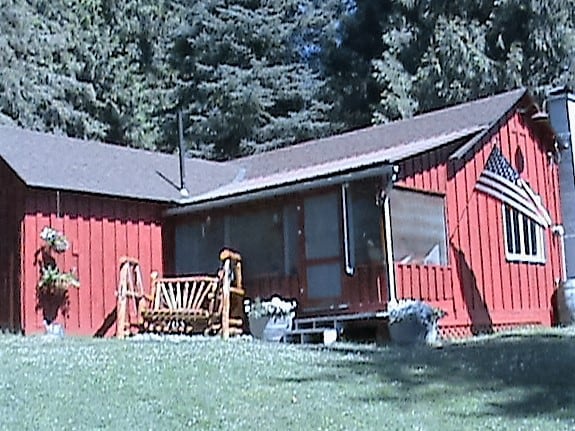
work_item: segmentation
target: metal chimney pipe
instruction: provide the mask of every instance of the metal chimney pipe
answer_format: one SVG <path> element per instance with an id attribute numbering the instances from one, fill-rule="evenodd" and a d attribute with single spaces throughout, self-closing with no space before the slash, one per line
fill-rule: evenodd
<path id="1" fill-rule="evenodd" d="M 179 142 L 178 141 L 179 148 L 179 154 L 180 188 L 180 193 L 182 197 L 188 197 L 189 193 L 186 187 L 185 163 L 184 141 L 182 111 L 178 111 L 178 132 Z"/>

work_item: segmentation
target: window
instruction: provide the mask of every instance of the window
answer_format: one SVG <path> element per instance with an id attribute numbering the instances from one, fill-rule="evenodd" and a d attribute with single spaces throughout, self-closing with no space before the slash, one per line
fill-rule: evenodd
<path id="1" fill-rule="evenodd" d="M 445 211 L 443 196 L 397 188 L 390 192 L 390 204 L 394 258 L 396 262 L 435 265 L 447 265 L 447 249 Z"/>
<path id="2" fill-rule="evenodd" d="M 191 223 L 181 223 L 176 225 L 175 232 L 175 269 L 177 274 L 212 273 L 216 273 L 219 266 L 218 255 L 224 243 L 224 220 L 222 217 L 214 218 L 209 216 Z"/>
<path id="3" fill-rule="evenodd" d="M 219 216 L 209 216 L 181 222 L 175 226 L 175 269 L 177 274 L 215 273 L 219 265 L 218 255 L 221 249 L 225 246 L 238 250 L 243 258 L 245 277 L 273 274 L 296 274 L 298 265 L 298 241 L 299 217 L 298 208 L 292 204 L 288 205 L 242 212 L 235 215 Z"/>
<path id="4" fill-rule="evenodd" d="M 352 247 L 356 264 L 361 265 L 373 263 L 380 264 L 383 262 L 383 255 L 381 243 L 381 221 L 382 213 L 376 202 L 376 198 L 378 189 L 378 181 L 373 179 L 353 182 L 350 187 L 351 203 L 350 219 L 349 222 L 351 226 Z"/>
<path id="5" fill-rule="evenodd" d="M 243 214 L 229 217 L 228 231 L 229 235 L 229 245 L 241 253 L 244 266 L 244 271 L 247 275 L 284 274 L 284 237 L 283 214 L 281 208 L 274 208 L 243 213 Z"/>
<path id="6" fill-rule="evenodd" d="M 503 218 L 506 256 L 507 260 L 512 261 L 545 263 L 545 252 L 543 230 L 541 226 L 528 217 L 511 207 L 503 204 Z"/>

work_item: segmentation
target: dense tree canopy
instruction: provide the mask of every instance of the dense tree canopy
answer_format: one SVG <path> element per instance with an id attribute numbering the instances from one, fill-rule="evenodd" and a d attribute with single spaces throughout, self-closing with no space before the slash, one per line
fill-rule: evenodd
<path id="1" fill-rule="evenodd" d="M 3 0 L 0 17 L 0 123 L 153 149 L 174 150 L 177 141 L 176 112 L 183 113 L 189 152 L 202 157 L 225 159 L 290 144 L 341 130 L 387 121 L 523 85 L 541 96 L 552 86 L 575 83 L 575 0 L 323 0 L 205 0 L 192 2 L 178 0 Z"/>
<path id="2" fill-rule="evenodd" d="M 381 56 L 373 61 L 375 70 L 374 77 L 380 86 L 381 97 L 375 110 L 373 120 L 379 122 L 411 115 L 417 112 L 472 99 L 525 85 L 540 96 L 550 87 L 559 84 L 570 84 L 573 79 L 573 60 L 575 53 L 575 36 L 573 22 L 575 11 L 573 0 L 562 1 L 548 0 L 468 0 L 456 2 L 401 0 L 397 2 L 396 14 L 386 16 L 383 31 L 384 50 Z"/>
<path id="3" fill-rule="evenodd" d="M 321 19 L 322 11 L 313 7 L 313 3 L 300 0 L 209 0 L 194 3 L 187 12 L 185 25 L 175 40 L 173 63 L 179 77 L 177 90 L 178 108 L 182 110 L 187 121 L 186 134 L 196 152 L 216 158 L 226 158 L 277 147 L 326 134 L 330 130 L 327 115 L 330 105 L 321 99 L 322 80 L 306 61 L 305 51 L 311 41 L 305 39 L 312 29 L 306 28 L 312 23 L 318 24 L 318 20 L 311 19 L 315 14 Z"/>

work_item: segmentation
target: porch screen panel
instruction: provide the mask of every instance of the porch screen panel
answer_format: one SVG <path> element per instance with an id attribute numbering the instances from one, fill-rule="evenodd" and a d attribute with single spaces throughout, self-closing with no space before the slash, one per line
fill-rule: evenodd
<path id="1" fill-rule="evenodd" d="M 351 204 L 352 210 L 353 248 L 355 255 L 355 260 L 356 264 L 381 263 L 383 260 L 383 255 L 381 243 L 381 210 L 376 203 L 376 194 L 378 189 L 376 180 L 367 180 L 351 183 Z"/>
<path id="2" fill-rule="evenodd" d="M 307 296 L 309 300 L 319 300 L 339 297 L 341 293 L 341 259 L 342 236 L 340 220 L 340 196 L 336 193 L 328 193 L 328 194 L 312 196 L 305 199 L 304 208 L 305 234 L 305 244 L 307 264 L 306 272 L 307 284 Z"/>
<path id="3" fill-rule="evenodd" d="M 298 248 L 299 234 L 299 212 L 297 206 L 294 204 L 284 206 L 283 213 L 284 217 L 283 219 L 284 253 L 284 267 L 286 275 L 295 275 L 298 271 L 298 264 L 299 252 Z"/>
<path id="4" fill-rule="evenodd" d="M 243 268 L 247 277 L 265 274 L 284 274 L 284 244 L 283 239 L 284 233 L 282 208 L 245 213 L 237 216 L 229 217 L 229 235 L 230 245 L 242 255 Z"/>
<path id="5" fill-rule="evenodd" d="M 446 229 L 444 199 L 442 196 L 402 189 L 393 189 L 390 194 L 390 201 L 393 247 L 395 261 L 403 263 L 442 265 L 447 265 Z"/>
<path id="6" fill-rule="evenodd" d="M 307 268 L 308 298 L 313 300 L 339 297 L 341 293 L 341 275 L 340 264 L 323 264 L 311 266 Z"/>
<path id="7" fill-rule="evenodd" d="M 216 274 L 219 264 L 219 253 L 224 243 L 224 224 L 222 218 L 208 218 L 200 220 L 180 223 L 176 225 L 175 232 L 175 270 L 178 275 L 203 273 Z"/>
<path id="8" fill-rule="evenodd" d="M 339 220 L 339 203 L 335 194 L 327 194 L 307 199 L 305 205 L 305 215 L 306 255 L 307 259 L 317 259 L 333 257 L 340 254 L 341 240 L 341 236 Z"/>

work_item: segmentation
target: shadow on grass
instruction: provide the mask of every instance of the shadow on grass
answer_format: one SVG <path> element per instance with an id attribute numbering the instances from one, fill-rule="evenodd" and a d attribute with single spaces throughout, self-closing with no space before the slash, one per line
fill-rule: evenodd
<path id="1" fill-rule="evenodd" d="M 481 401 L 489 414 L 506 415 L 513 417 L 524 417 L 542 415 L 570 416 L 575 406 L 575 337 L 550 334 L 517 334 L 496 337 L 465 343 L 448 345 L 442 349 L 397 347 L 391 346 L 371 351 L 355 351 L 351 348 L 335 348 L 334 351 L 344 354 L 330 364 L 339 374 L 351 379 L 372 379 L 377 376 L 381 384 L 379 389 L 368 397 L 358 398 L 359 402 L 402 400 L 433 403 L 439 399 L 456 401 L 465 397 Z M 327 375 L 325 371 L 315 376 L 320 380 Z"/>

